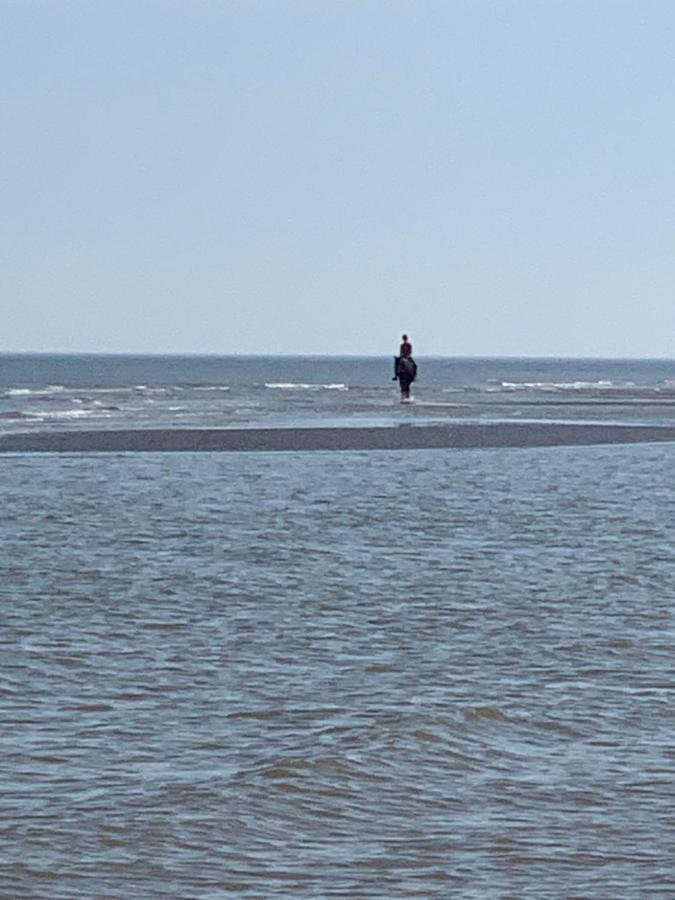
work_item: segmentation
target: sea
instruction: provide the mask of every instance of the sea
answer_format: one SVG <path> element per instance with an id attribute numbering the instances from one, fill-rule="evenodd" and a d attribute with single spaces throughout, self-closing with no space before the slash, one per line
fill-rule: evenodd
<path id="1" fill-rule="evenodd" d="M 642 443 L 627 445 L 328 452 L 0 453 L 0 899 L 189 898 L 675 898 L 675 445 Z M 533 421 L 669 424 L 675 419 L 675 360 L 423 359 L 411 404 L 400 404 L 390 358 L 57 356 L 0 355 L 0 433 L 103 428 L 225 428 Z"/>
<path id="2" fill-rule="evenodd" d="M 72 428 L 161 428 L 397 425 L 402 422 L 441 423 L 450 421 L 559 420 L 672 424 L 675 419 L 675 360 L 499 359 L 420 359 L 413 404 L 401 406 L 393 376 L 393 357 L 259 357 L 0 354 L 0 432 Z"/>

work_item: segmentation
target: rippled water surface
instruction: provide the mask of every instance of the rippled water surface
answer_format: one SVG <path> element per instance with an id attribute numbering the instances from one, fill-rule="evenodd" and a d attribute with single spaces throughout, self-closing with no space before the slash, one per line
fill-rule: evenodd
<path id="1" fill-rule="evenodd" d="M 595 421 L 672 425 L 675 419 L 675 364 L 670 360 L 493 359 L 419 358 L 418 378 L 413 389 L 415 404 L 401 404 L 398 386 L 392 383 L 393 357 L 215 357 L 0 354 L 0 435 L 7 432 L 83 428 L 160 428 L 386 424 L 523 419 Z"/>
<path id="2" fill-rule="evenodd" d="M 665 897 L 674 895 L 675 639 L 675 448 L 648 445 L 625 447 L 351 453 L 19 456 L 2 458 L 0 689 L 0 768 L 3 783 L 0 824 L 0 896 L 9 898 L 292 897 Z"/>

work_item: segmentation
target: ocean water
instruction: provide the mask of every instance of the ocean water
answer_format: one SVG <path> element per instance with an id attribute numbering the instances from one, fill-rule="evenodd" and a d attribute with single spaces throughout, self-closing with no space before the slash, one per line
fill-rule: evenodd
<path id="1" fill-rule="evenodd" d="M 0 433 L 51 428 L 246 427 L 292 425 L 359 425 L 461 421 L 538 420 L 567 420 L 669 424 L 675 422 L 675 362 L 664 360 L 419 359 L 419 376 L 414 388 L 415 404 L 402 406 L 392 376 L 393 358 L 52 356 L 0 354 Z"/>
<path id="2" fill-rule="evenodd" d="M 10 454 L 0 457 L 0 722 L 0 898 L 70 898 L 372 897 L 490 897 L 630 898 L 675 896 L 673 785 L 675 772 L 675 620 L 675 445 L 645 445 L 334 453 Z M 540 364 L 524 363 L 517 382 L 514 364 L 499 370 L 505 382 L 558 384 L 558 388 L 499 387 L 496 400 L 516 415 L 513 398 L 578 392 L 613 416 L 666 416 L 634 403 L 610 412 L 603 405 L 609 390 L 668 396 L 666 363 Z M 349 420 L 336 399 L 321 414 L 311 400 L 383 392 L 378 422 L 400 413 L 390 386 L 338 380 L 328 361 L 320 382 L 348 388 L 265 388 L 264 383 L 291 383 L 294 361 L 266 381 L 242 367 L 239 388 L 231 373 L 221 387 L 292 407 L 258 415 L 265 422 Z M 83 401 L 96 390 L 171 387 L 159 360 L 112 385 L 110 370 L 84 387 L 73 384 L 82 360 L 56 360 L 63 369 L 2 382 L 7 392 L 62 387 L 44 406 L 67 410 L 71 387 Z M 480 417 L 498 415 L 486 384 L 498 362 L 475 363 L 461 380 Z M 176 375 L 184 392 L 219 385 L 214 373 L 189 377 Z M 41 409 L 35 394 L 8 394 L 17 411 Z M 450 362 L 440 364 L 435 392 L 456 386 Z M 55 427 L 48 418 L 21 427 Z M 213 413 L 223 398 L 204 401 Z M 560 387 L 584 380 L 596 387 Z"/>

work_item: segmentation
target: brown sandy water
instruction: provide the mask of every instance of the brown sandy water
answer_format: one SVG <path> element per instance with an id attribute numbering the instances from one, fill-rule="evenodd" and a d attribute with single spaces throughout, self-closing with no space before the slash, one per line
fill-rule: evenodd
<path id="1" fill-rule="evenodd" d="M 634 445 L 390 452 L 6 455 L 0 459 L 2 555 L 0 657 L 0 896 L 9 898 L 302 897 L 671 897 L 675 880 L 673 840 L 675 512 L 672 445 Z"/>

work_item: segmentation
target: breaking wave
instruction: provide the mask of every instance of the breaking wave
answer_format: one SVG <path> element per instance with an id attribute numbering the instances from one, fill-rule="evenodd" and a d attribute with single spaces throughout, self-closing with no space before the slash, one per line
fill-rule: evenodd
<path id="1" fill-rule="evenodd" d="M 348 386 L 342 383 L 319 384 L 286 382 L 280 382 L 278 383 L 265 383 L 265 387 L 270 389 L 289 390 L 307 390 L 314 391 L 325 390 L 348 391 Z"/>
<path id="2" fill-rule="evenodd" d="M 504 381 L 500 383 L 500 389 L 507 391 L 533 391 L 552 392 L 556 393 L 569 391 L 610 390 L 617 388 L 611 381 L 600 380 L 602 381 L 546 382 L 514 382 Z"/>

